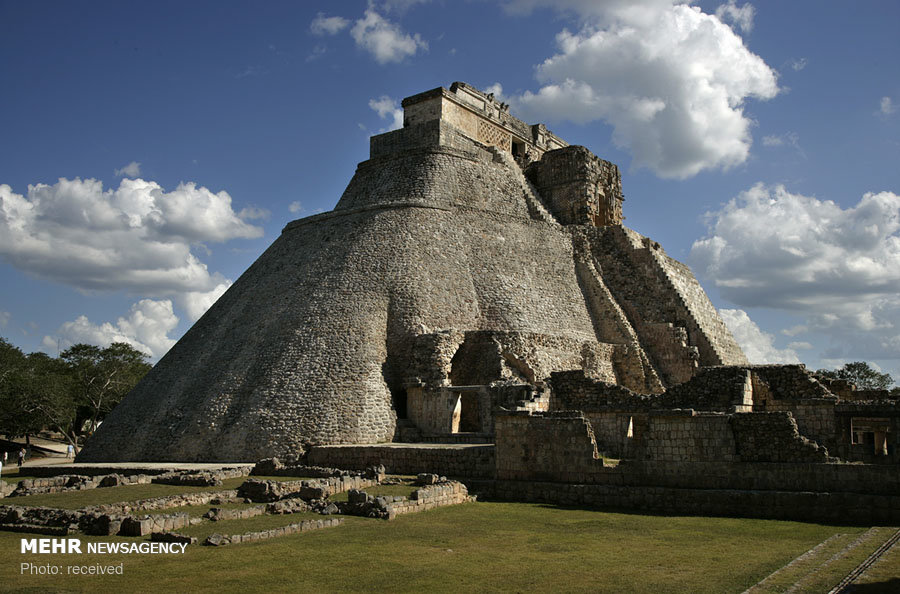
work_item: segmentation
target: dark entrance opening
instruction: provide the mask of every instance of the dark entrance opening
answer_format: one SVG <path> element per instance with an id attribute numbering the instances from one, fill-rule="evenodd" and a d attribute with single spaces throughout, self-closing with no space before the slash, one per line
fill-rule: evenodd
<path id="1" fill-rule="evenodd" d="M 461 408 L 460 412 L 459 429 L 460 432 L 477 432 L 481 431 L 480 414 L 478 403 L 478 394 L 474 392 L 461 392 L 460 399 Z"/>
<path id="2" fill-rule="evenodd" d="M 526 147 L 523 142 L 519 142 L 513 139 L 511 146 L 511 152 L 513 157 L 521 166 L 525 164 L 524 162 L 526 155 Z"/>
<path id="3" fill-rule="evenodd" d="M 392 404 L 398 419 L 407 419 L 407 390 L 404 388 L 391 389 Z"/>

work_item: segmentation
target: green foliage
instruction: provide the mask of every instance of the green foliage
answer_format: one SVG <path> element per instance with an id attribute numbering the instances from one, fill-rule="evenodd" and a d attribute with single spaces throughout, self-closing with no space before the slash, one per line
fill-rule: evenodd
<path id="1" fill-rule="evenodd" d="M 856 385 L 857 389 L 862 390 L 886 390 L 890 389 L 894 381 L 890 374 L 878 372 L 865 362 L 851 362 L 838 369 L 834 370 L 819 369 L 816 373 L 821 376 L 830 379 L 844 380 Z M 897 387 L 892 392 L 898 392 Z"/>
<path id="2" fill-rule="evenodd" d="M 77 449 L 85 427 L 92 430 L 151 368 L 144 354 L 125 343 L 115 343 L 105 348 L 84 344 L 78 344 L 65 351 L 56 359 L 38 351 L 27 355 L 0 337 L 0 433 L 13 437 L 37 432 L 46 427 L 61 432 Z"/>
<path id="3" fill-rule="evenodd" d="M 144 354 L 125 343 L 115 343 L 103 349 L 93 345 L 77 344 L 59 354 L 60 359 L 66 363 L 73 382 L 72 388 L 78 409 L 78 421 L 87 420 L 91 431 L 95 430 L 99 423 L 151 368 Z"/>
<path id="4" fill-rule="evenodd" d="M 0 338 L 0 431 L 9 436 L 14 437 L 37 432 L 47 423 L 35 406 L 37 402 L 60 390 L 59 379 L 56 374 L 52 374 L 46 384 L 35 379 L 50 371 L 53 360 L 43 354 L 24 355 L 19 349 L 13 346 L 4 339 Z"/>

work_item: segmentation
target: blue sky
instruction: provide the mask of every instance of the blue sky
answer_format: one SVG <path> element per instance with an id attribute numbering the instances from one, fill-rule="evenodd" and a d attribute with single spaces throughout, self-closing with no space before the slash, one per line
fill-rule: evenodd
<path id="1" fill-rule="evenodd" d="M 671 256 L 690 264 L 754 362 L 802 362 L 816 368 L 864 358 L 900 379 L 900 43 L 900 4 L 889 0 L 854 3 L 824 1 L 696 2 L 689 6 L 666 0 L 573 0 L 325 2 L 0 2 L 0 81 L 0 334 L 27 351 L 56 352 L 74 342 L 128 341 L 157 359 L 278 235 L 285 222 L 334 207 L 358 162 L 367 159 L 369 136 L 391 128 L 402 97 L 459 80 L 499 93 L 521 119 L 544 123 L 570 143 L 583 145 L 622 168 L 627 225 L 659 241 Z"/>

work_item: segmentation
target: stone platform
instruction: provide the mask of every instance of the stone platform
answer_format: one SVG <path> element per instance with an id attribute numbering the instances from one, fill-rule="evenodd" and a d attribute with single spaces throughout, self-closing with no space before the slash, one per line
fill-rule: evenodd
<path id="1" fill-rule="evenodd" d="M 394 474 L 415 474 L 425 471 L 431 472 L 455 478 L 467 478 L 488 479 L 494 477 L 495 469 L 494 444 L 403 443 L 384 443 L 380 444 L 315 446 L 309 451 L 307 464 L 348 469 L 362 469 L 375 465 L 383 464 L 387 473 Z"/>
<path id="2" fill-rule="evenodd" d="M 46 477 L 64 475 L 94 476 L 112 474 L 118 474 L 127 476 L 140 474 L 155 475 L 176 472 L 216 471 L 226 469 L 246 468 L 251 469 L 254 464 L 242 462 L 227 463 L 163 462 L 118 462 L 116 463 L 40 464 L 29 464 L 25 470 L 28 475 L 39 477 Z"/>

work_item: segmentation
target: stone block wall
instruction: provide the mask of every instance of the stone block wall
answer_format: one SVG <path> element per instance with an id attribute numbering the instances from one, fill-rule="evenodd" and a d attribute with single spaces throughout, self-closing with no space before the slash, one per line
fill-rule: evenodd
<path id="1" fill-rule="evenodd" d="M 155 532 L 160 532 L 178 530 L 191 525 L 191 517 L 187 514 L 181 513 L 181 514 L 129 517 L 124 518 L 121 524 L 118 534 L 122 536 L 145 536 Z"/>
<path id="2" fill-rule="evenodd" d="M 551 410 L 577 410 L 587 412 L 610 410 L 637 411 L 647 411 L 652 407 L 654 400 L 653 396 L 636 393 L 622 386 L 595 380 L 586 376 L 582 371 L 566 371 L 551 374 Z"/>
<path id="3" fill-rule="evenodd" d="M 649 416 L 649 425 L 645 436 L 642 454 L 644 459 L 665 462 L 732 461 L 736 460 L 735 439 L 729 424 L 729 416 L 719 413 L 709 413 L 701 414 L 689 410 L 651 412 Z"/>
<path id="4" fill-rule="evenodd" d="M 801 434 L 831 449 L 836 451 L 839 443 L 839 438 L 835 415 L 835 401 L 831 399 L 807 399 L 803 400 L 770 400 L 767 404 L 765 410 L 772 412 L 780 411 L 790 413 L 795 420 Z"/>
<path id="5" fill-rule="evenodd" d="M 514 413 L 498 414 L 495 420 L 496 440 L 496 478 L 507 480 L 557 480 L 581 482 L 602 463 L 590 423 L 579 412 L 561 411 L 544 414 Z"/>
<path id="6" fill-rule="evenodd" d="M 532 416 L 513 414 L 499 416 L 497 420 L 498 437 L 504 434 L 510 442 L 497 444 L 497 480 L 502 481 L 537 481 L 637 488 L 637 496 L 647 487 L 669 489 L 707 491 L 733 490 L 734 502 L 752 501 L 755 496 L 746 491 L 813 492 L 852 498 L 858 496 L 886 496 L 900 499 L 900 475 L 893 466 L 884 465 L 835 463 L 829 460 L 821 449 L 793 433 L 785 436 L 783 414 L 738 413 L 731 415 L 700 417 L 700 422 L 714 425 L 720 437 L 718 444 L 692 444 L 695 460 L 679 459 L 661 443 L 657 449 L 659 455 L 656 459 L 623 460 L 617 464 L 606 464 L 597 457 L 590 426 L 579 414 Z M 734 438 L 737 457 L 728 460 L 700 459 L 716 447 L 727 447 L 723 421 L 727 421 L 738 418 Z M 657 436 L 671 444 L 685 444 L 698 435 L 683 425 L 664 419 Z M 767 450 L 765 444 L 748 442 L 745 437 L 761 433 L 781 446 Z M 782 462 L 781 451 L 794 448 L 790 461 Z M 549 449 L 546 443 L 560 443 L 559 447 Z M 542 440 L 535 446 L 531 440 L 538 436 Z"/>
<path id="7" fill-rule="evenodd" d="M 751 517 L 788 520 L 873 525 L 896 525 L 900 520 L 900 496 L 893 494 L 868 494 L 841 492 L 805 492 L 799 491 L 678 488 L 658 486 L 636 486 L 613 484 L 565 484 L 544 482 L 496 481 L 482 489 L 484 496 L 513 501 L 524 501 L 573 506 L 587 506 L 610 509 L 631 509 L 669 514 Z"/>
<path id="8" fill-rule="evenodd" d="M 753 386 L 750 373 L 746 367 L 738 366 L 702 367 L 696 375 L 687 382 L 671 387 L 662 395 L 654 401 L 657 406 L 664 408 L 691 408 L 698 410 L 729 412 L 735 411 L 748 412 L 752 410 L 753 402 Z"/>
<path id="9" fill-rule="evenodd" d="M 834 412 L 837 399 L 803 364 L 797 365 L 758 365 L 750 367 L 754 393 L 754 410 L 790 412 L 796 421 L 800 433 L 836 452 L 840 441 Z"/>
<path id="10" fill-rule="evenodd" d="M 649 421 L 649 413 L 610 410 L 602 412 L 583 412 L 584 416 L 590 423 L 595 436 L 598 450 L 603 456 L 614 458 L 633 458 L 640 457 Z"/>
<path id="11" fill-rule="evenodd" d="M 698 347 L 701 365 L 712 365 L 716 364 L 733 365 L 748 364 L 747 359 L 703 289 L 687 265 L 669 257 L 662 249 L 652 249 L 645 253 L 651 256 L 665 277 L 667 283 L 677 294 L 677 304 L 679 308 L 683 307 L 689 313 L 684 318 L 686 330 L 691 338 L 691 344 Z M 635 232 L 628 230 L 636 236 Z"/>
<path id="12" fill-rule="evenodd" d="M 380 446 L 314 446 L 307 455 L 310 464 L 333 466 L 348 469 L 364 469 L 374 465 L 383 465 L 387 473 L 398 474 L 416 474 L 422 472 L 432 472 L 450 477 L 469 478 L 493 478 L 495 468 L 494 445 L 475 445 L 440 447 L 418 446 L 405 445 L 401 446 L 384 445 Z"/>
<path id="13" fill-rule="evenodd" d="M 829 391 L 825 385 L 818 381 L 814 373 L 806 369 L 804 364 L 789 364 L 787 365 L 753 365 L 748 367 L 758 379 L 764 382 L 772 398 L 780 400 L 829 399 L 836 402 L 836 397 Z"/>
<path id="14" fill-rule="evenodd" d="M 408 384 L 432 387 L 486 385 L 498 381 L 514 381 L 533 384 L 544 382 L 553 372 L 561 370 L 582 369 L 591 377 L 615 382 L 614 362 L 618 359 L 615 345 L 555 334 L 500 331 L 442 331 L 416 336 L 414 344 L 414 364 L 407 379 Z"/>
<path id="15" fill-rule="evenodd" d="M 420 334 L 416 335 L 413 340 L 412 350 L 413 360 L 410 366 L 407 382 L 430 387 L 439 387 L 449 385 L 452 359 L 465 339 L 466 333 L 460 330 L 445 329 L 439 331 Z"/>
<path id="16" fill-rule="evenodd" d="M 730 417 L 730 423 L 740 460 L 748 462 L 829 462 L 827 449 L 799 434 L 797 424 L 789 412 L 756 412 L 735 414 Z"/>
<path id="17" fill-rule="evenodd" d="M 658 393 L 664 390 L 657 373 L 640 344 L 639 338 L 622 308 L 618 303 L 607 286 L 592 254 L 587 236 L 573 229 L 573 243 L 576 275 L 588 309 L 597 339 L 601 343 L 609 344 L 613 350 L 612 357 L 603 357 L 611 363 L 610 369 L 602 368 L 602 373 L 590 371 L 595 367 L 601 372 L 601 367 L 584 365 L 586 372 L 594 378 L 617 384 L 642 393 Z M 697 362 L 691 361 L 693 367 Z"/>
<path id="18" fill-rule="evenodd" d="M 237 492 L 239 497 L 249 499 L 255 502 L 267 503 L 290 497 L 298 497 L 305 500 L 322 499 L 334 494 L 352 489 L 362 489 L 378 485 L 378 479 L 360 475 L 345 475 L 311 480 L 281 481 L 249 479 L 240 486 Z"/>
<path id="19" fill-rule="evenodd" d="M 455 505 L 466 502 L 469 498 L 467 489 L 465 485 L 456 481 L 449 481 L 425 487 L 416 490 L 408 500 L 398 502 L 394 502 L 388 505 L 388 519 L 392 519 L 397 515 L 416 513 L 444 506 Z"/>
<path id="20" fill-rule="evenodd" d="M 781 412 L 791 416 L 799 433 L 836 454 L 841 443 L 850 439 L 837 424 L 835 414 L 836 399 L 800 365 L 768 366 L 721 366 L 704 368 L 688 382 L 671 387 L 660 395 L 638 395 L 622 387 L 591 379 L 576 371 L 555 373 L 551 377 L 551 410 L 581 410 L 590 418 L 596 434 L 600 436 L 601 449 L 613 455 L 622 455 L 622 425 L 625 418 L 652 410 L 691 409 L 700 411 L 737 412 Z M 770 457 L 771 461 L 787 461 L 786 456 Z M 774 427 L 763 423 L 759 429 L 768 431 Z M 773 417 L 770 423 L 787 425 Z"/>
<path id="21" fill-rule="evenodd" d="M 343 523 L 344 518 L 330 518 L 311 520 L 307 520 L 268 530 L 226 536 L 217 534 L 212 535 L 205 540 L 203 546 L 220 546 L 247 543 L 296 534 L 309 531 L 338 526 Z"/>
<path id="22" fill-rule="evenodd" d="M 335 211 L 380 205 L 415 203 L 444 206 L 458 205 L 484 209 L 510 217 L 530 219 L 530 214 L 522 195 L 523 190 L 521 182 L 507 165 L 495 162 L 493 153 L 473 145 L 469 152 L 446 147 L 437 147 L 379 157 L 359 164 L 357 170 L 336 206 Z"/>

